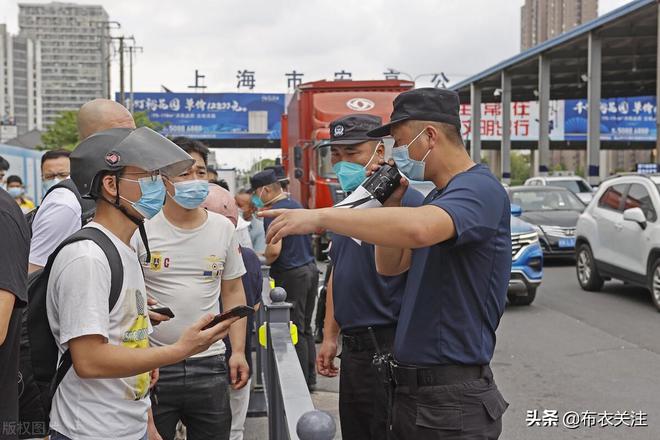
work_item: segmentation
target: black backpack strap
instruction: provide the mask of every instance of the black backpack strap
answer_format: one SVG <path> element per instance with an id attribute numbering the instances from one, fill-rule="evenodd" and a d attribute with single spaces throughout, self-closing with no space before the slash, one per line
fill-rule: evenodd
<path id="1" fill-rule="evenodd" d="M 43 197 L 44 200 L 54 189 L 64 188 L 72 192 L 76 198 L 81 207 L 81 226 L 85 226 L 92 219 L 95 212 L 95 201 L 88 199 L 83 199 L 80 194 L 75 184 L 72 179 L 68 178 L 63 180 L 50 188 Z"/>
<path id="2" fill-rule="evenodd" d="M 104 252 L 108 261 L 111 272 L 111 283 L 109 299 L 109 312 L 111 312 L 118 301 L 122 289 L 124 274 L 124 270 L 120 255 L 116 247 L 110 238 L 104 233 L 98 229 L 93 227 L 88 227 L 78 231 L 63 241 L 51 255 L 48 260 L 47 267 L 43 270 L 49 272 L 56 256 L 62 248 L 69 244 L 79 241 L 86 240 L 90 240 L 97 244 Z M 57 368 L 55 378 L 51 386 L 51 395 L 54 395 L 57 388 L 73 364 L 70 350 L 67 349 L 64 353 Z"/>

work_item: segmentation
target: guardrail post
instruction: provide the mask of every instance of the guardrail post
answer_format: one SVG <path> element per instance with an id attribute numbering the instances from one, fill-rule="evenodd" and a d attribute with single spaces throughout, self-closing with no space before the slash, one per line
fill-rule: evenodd
<path id="1" fill-rule="evenodd" d="M 313 410 L 302 415 L 297 423 L 296 432 L 300 440 L 331 440 L 335 437 L 336 429 L 336 424 L 333 417 L 325 411 Z"/>
<path id="2" fill-rule="evenodd" d="M 276 287 L 270 291 L 268 297 L 264 299 L 264 307 L 267 337 L 265 360 L 265 375 L 267 390 L 266 394 L 268 405 L 269 439 L 273 440 L 285 439 L 289 438 L 286 418 L 282 396 L 277 369 L 270 328 L 271 324 L 280 323 L 284 323 L 288 325 L 290 321 L 290 311 L 293 304 L 285 302 L 286 298 L 286 291 L 280 287 Z"/>

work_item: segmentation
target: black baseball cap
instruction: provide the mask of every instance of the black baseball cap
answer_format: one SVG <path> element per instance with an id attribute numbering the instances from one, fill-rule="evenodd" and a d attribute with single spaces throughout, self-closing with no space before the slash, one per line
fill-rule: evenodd
<path id="1" fill-rule="evenodd" d="M 459 111 L 460 102 L 458 94 L 452 90 L 433 88 L 421 88 L 404 92 L 398 95 L 393 102 L 393 111 L 390 118 L 390 122 L 368 132 L 368 136 L 378 139 L 391 134 L 391 128 L 394 124 L 408 120 L 431 121 L 446 123 L 455 126 L 460 133 L 461 125 Z"/>
<path id="2" fill-rule="evenodd" d="M 379 127 L 382 123 L 382 118 L 378 116 L 365 114 L 353 114 L 342 117 L 331 122 L 330 127 L 330 145 L 353 145 L 374 140 L 373 137 L 367 136 L 369 132 Z"/>
<path id="3" fill-rule="evenodd" d="M 269 185 L 278 181 L 274 170 L 270 169 L 271 170 L 265 170 L 255 174 L 255 175 L 250 178 L 251 189 L 249 190 L 253 191 L 264 186 Z"/>
<path id="4" fill-rule="evenodd" d="M 281 182 L 285 181 L 288 182 L 288 178 L 282 165 L 276 165 L 272 166 L 268 166 L 263 169 L 266 170 L 273 170 L 275 173 L 277 180 Z"/>

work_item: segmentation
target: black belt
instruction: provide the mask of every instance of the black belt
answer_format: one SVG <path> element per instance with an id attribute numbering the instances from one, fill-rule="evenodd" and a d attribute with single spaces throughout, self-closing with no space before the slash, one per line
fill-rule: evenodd
<path id="1" fill-rule="evenodd" d="M 373 331 L 373 337 L 368 327 L 352 329 L 342 334 L 342 348 L 351 352 L 366 352 L 364 351 L 376 352 L 378 349 L 388 351 L 390 350 L 393 343 L 395 332 L 396 330 L 394 326 L 388 326 L 386 327 L 370 327 Z M 375 347 L 373 339 L 374 335 L 379 346 Z"/>
<path id="2" fill-rule="evenodd" d="M 270 271 L 271 278 L 272 277 L 280 276 L 293 271 L 300 270 L 304 268 L 312 267 L 318 271 L 318 268 L 313 260 L 309 262 L 302 265 L 290 268 L 284 269 L 275 266 L 271 266 Z"/>
<path id="3" fill-rule="evenodd" d="M 427 386 L 440 386 L 457 384 L 486 377 L 492 377 L 492 373 L 490 369 L 489 365 L 478 366 L 462 365 L 446 365 L 430 367 L 417 367 L 400 365 L 395 362 L 390 362 L 390 369 L 393 381 L 395 386 L 399 387 L 403 386 L 407 387 L 414 393 L 417 388 Z"/>

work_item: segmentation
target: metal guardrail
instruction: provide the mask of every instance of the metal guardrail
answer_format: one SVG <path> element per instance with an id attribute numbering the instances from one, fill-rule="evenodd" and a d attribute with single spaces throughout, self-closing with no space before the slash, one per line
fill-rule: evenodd
<path id="1" fill-rule="evenodd" d="M 290 321 L 291 303 L 286 302 L 286 292 L 280 287 L 271 289 L 266 267 L 264 270 L 264 282 L 262 292 L 262 303 L 257 313 L 257 329 L 265 328 L 266 347 L 258 343 L 256 371 L 256 390 L 262 389 L 265 395 L 268 418 L 269 440 L 332 440 L 336 432 L 336 423 L 330 414 L 315 409 L 298 358 L 292 339 Z"/>

